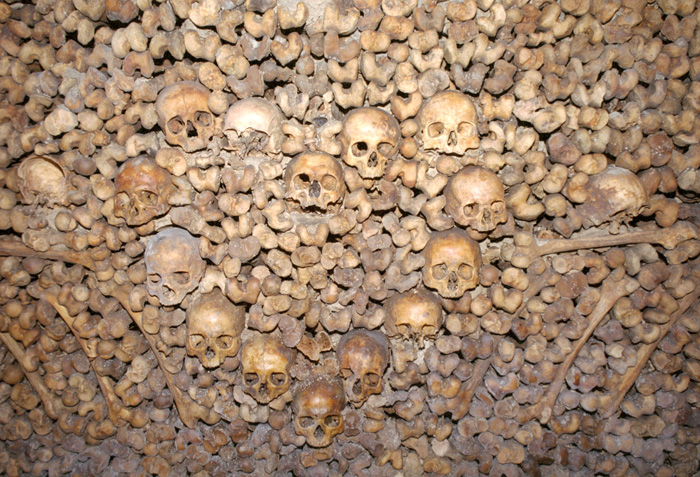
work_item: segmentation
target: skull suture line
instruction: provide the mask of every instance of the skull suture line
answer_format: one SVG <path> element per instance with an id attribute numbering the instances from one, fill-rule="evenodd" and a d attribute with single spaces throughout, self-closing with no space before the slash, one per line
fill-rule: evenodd
<path id="1" fill-rule="evenodd" d="M 446 201 L 445 210 L 454 220 L 457 224 L 474 229 L 479 232 L 488 232 L 493 230 L 498 224 L 507 222 L 507 215 L 503 185 L 496 174 L 484 168 L 476 166 L 467 166 L 450 178 L 444 193 Z"/>
<path id="2" fill-rule="evenodd" d="M 437 298 L 430 292 L 424 289 L 420 289 L 394 295 L 387 303 L 387 314 L 385 322 L 385 328 L 389 336 L 400 336 L 406 339 L 414 339 L 422 349 L 424 340 L 434 338 L 442 326 L 443 322 L 443 314 L 441 305 Z"/>
<path id="3" fill-rule="evenodd" d="M 648 198 L 645 188 L 635 173 L 623 168 L 612 166 L 608 166 L 605 170 L 590 177 L 586 189 L 588 196 L 584 203 L 576 205 L 576 210 L 581 213 L 582 222 L 585 227 L 598 226 L 608 222 L 619 223 L 636 217 L 648 204 Z"/>
<path id="4" fill-rule="evenodd" d="M 383 375 L 389 361 L 389 342 L 381 331 L 372 331 L 357 329 L 343 335 L 338 345 L 337 353 L 341 375 L 344 379 L 345 389 L 348 399 L 354 406 L 359 407 L 373 394 L 380 394 L 383 389 Z"/>
<path id="5" fill-rule="evenodd" d="M 422 106 L 417 118 L 420 126 L 419 137 L 425 150 L 435 150 L 440 153 L 462 155 L 466 150 L 478 148 L 479 144 L 479 139 L 477 127 L 478 121 L 475 107 L 470 99 L 461 92 L 453 91 L 443 91 L 428 99 Z"/>
<path id="6" fill-rule="evenodd" d="M 294 397 L 292 405 L 295 416 L 294 424 L 297 434 L 305 437 L 307 444 L 313 447 L 327 447 L 332 443 L 333 437 L 343 432 L 344 428 L 344 419 L 342 415 L 342 411 L 345 405 L 345 397 L 342 384 L 337 380 L 331 380 L 320 378 L 304 384 Z"/>
<path id="7" fill-rule="evenodd" d="M 165 214 L 170 208 L 168 198 L 174 189 L 169 173 L 155 164 L 152 160 L 144 156 L 139 156 L 124 163 L 119 170 L 115 180 L 114 214 L 118 217 L 124 218 L 129 226 L 138 226 L 148 223 L 154 218 Z"/>
<path id="8" fill-rule="evenodd" d="M 228 357 L 234 357 L 240 348 L 241 340 L 241 334 L 245 325 L 245 309 L 232 303 L 217 290 L 209 294 L 200 296 L 198 300 L 187 310 L 187 337 L 186 348 L 188 355 L 197 357 L 205 368 L 216 368 Z"/>
<path id="9" fill-rule="evenodd" d="M 268 336 L 259 336 L 245 342 L 241 351 L 242 381 L 243 390 L 261 404 L 266 404 L 285 393 L 289 388 L 292 380 L 288 369 L 294 364 L 296 357 L 296 351 L 286 347 L 279 339 Z"/>
<path id="10" fill-rule="evenodd" d="M 482 262 L 481 254 L 478 244 L 471 239 L 464 231 L 454 229 L 436 234 L 429 241 L 423 251 L 425 262 L 422 272 L 424 285 L 435 290 L 443 297 L 452 299 L 460 298 L 469 290 L 474 289 L 479 283 L 479 272 Z"/>
<path id="11" fill-rule="evenodd" d="M 162 305 L 169 306 L 176 305 L 182 302 L 186 295 L 197 287 L 204 274 L 206 264 L 199 254 L 198 240 L 183 229 L 175 228 L 169 228 L 160 232 L 150 240 L 145 250 L 144 257 L 146 266 L 147 278 L 146 287 L 150 295 L 158 297 Z"/>
<path id="12" fill-rule="evenodd" d="M 342 168 L 339 162 L 329 155 L 321 152 L 305 152 L 298 155 L 288 164 L 285 172 L 286 198 L 290 203 L 298 203 L 301 208 L 306 210 L 313 209 L 318 209 L 322 211 L 339 208 L 345 193 L 345 187 Z"/>
<path id="13" fill-rule="evenodd" d="M 243 157 L 247 156 L 250 151 L 257 151 L 275 154 L 280 152 L 284 137 L 282 129 L 282 124 L 284 117 L 279 107 L 262 98 L 247 98 L 236 102 L 230 107 L 225 116 L 224 121 L 223 131 L 228 140 L 227 149 L 231 149 L 237 152 Z"/>
<path id="14" fill-rule="evenodd" d="M 392 115 L 378 108 L 365 107 L 352 110 L 346 117 L 339 137 L 342 147 L 341 156 L 345 163 L 357 169 L 361 177 L 365 179 L 375 179 L 383 176 L 388 162 L 396 157 L 400 143 L 401 135 L 398 123 Z"/>
<path id="15" fill-rule="evenodd" d="M 156 103 L 156 109 L 158 116 L 158 124 L 165 134 L 166 140 L 169 144 L 180 146 L 187 152 L 192 152 L 206 148 L 215 133 L 216 126 L 214 116 L 207 105 L 210 93 L 207 88 L 198 83 L 186 81 L 169 85 L 159 93 Z"/>

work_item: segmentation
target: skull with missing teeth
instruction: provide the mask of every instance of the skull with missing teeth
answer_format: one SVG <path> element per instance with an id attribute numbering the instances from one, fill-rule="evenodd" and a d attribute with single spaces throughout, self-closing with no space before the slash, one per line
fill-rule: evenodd
<path id="1" fill-rule="evenodd" d="M 186 348 L 188 355 L 197 357 L 205 368 L 216 368 L 228 357 L 234 357 L 240 348 L 241 334 L 245 325 L 245 308 L 233 304 L 217 290 L 209 294 L 200 296 L 198 300 L 187 310 L 187 336 Z"/>
<path id="2" fill-rule="evenodd" d="M 417 118 L 420 126 L 419 134 L 424 150 L 434 150 L 440 153 L 462 155 L 469 149 L 479 148 L 479 139 L 477 127 L 478 122 L 476 110 L 471 100 L 461 92 L 455 91 L 443 91 L 435 95 L 426 101 L 420 110 Z"/>
<path id="3" fill-rule="evenodd" d="M 587 187 L 588 197 L 584 202 L 576 206 L 576 210 L 581 213 L 584 227 L 598 226 L 610 222 L 618 224 L 635 217 L 648 206 L 648 198 L 645 188 L 635 173 L 623 168 L 612 166 L 608 166 L 605 170 L 590 177 Z"/>
<path id="4" fill-rule="evenodd" d="M 341 155 L 344 162 L 350 166 L 355 167 L 362 178 L 367 179 L 375 179 L 383 176 L 388 162 L 394 159 L 398 153 L 401 137 L 400 129 L 397 121 L 392 115 L 378 108 L 365 107 L 352 110 L 345 118 L 340 136 L 342 151 Z"/>
<path id="5" fill-rule="evenodd" d="M 237 152 L 244 158 L 250 151 L 275 154 L 280 152 L 284 136 L 282 129 L 283 115 L 279 108 L 275 105 L 262 98 L 247 98 L 236 102 L 229 108 L 224 119 L 223 131 L 229 143 L 226 148 Z"/>
<path id="6" fill-rule="evenodd" d="M 173 227 L 165 229 L 160 232 L 151 239 L 146 247 L 144 255 L 147 277 L 146 288 L 150 295 L 157 296 L 162 305 L 169 306 L 180 304 L 187 295 L 197 287 L 205 272 L 206 264 L 199 254 L 198 240 L 183 229 Z"/>
<path id="7" fill-rule="evenodd" d="M 507 222 L 507 215 L 503 185 L 496 174 L 484 168 L 476 166 L 467 166 L 450 178 L 444 193 L 446 201 L 445 210 L 454 220 L 458 224 L 480 232 L 488 232 L 494 230 L 498 224 Z"/>
<path id="8" fill-rule="evenodd" d="M 115 179 L 114 215 L 125 219 L 128 226 L 138 226 L 148 223 L 154 218 L 165 214 L 170 208 L 168 199 L 174 188 L 171 181 L 170 174 L 165 170 L 156 165 L 154 161 L 144 156 L 140 156 L 129 160 L 122 165 Z"/>
<path id="9" fill-rule="evenodd" d="M 429 241 L 423 251 L 425 262 L 422 272 L 424 285 L 435 290 L 444 298 L 454 299 L 462 297 L 467 291 L 475 288 L 479 282 L 479 272 L 482 262 L 480 247 L 464 231 L 454 229 L 436 234 Z"/>
<path id="10" fill-rule="evenodd" d="M 58 161 L 46 156 L 35 156 L 23 160 L 17 171 L 18 184 L 22 197 L 26 203 L 35 203 L 33 204 L 45 203 L 50 207 L 55 204 L 66 205 L 68 202 L 68 179 L 65 170 Z"/>
<path id="11" fill-rule="evenodd" d="M 165 134 L 166 140 L 169 144 L 182 147 L 186 152 L 192 152 L 206 148 L 216 131 L 215 118 L 208 106 L 208 101 L 210 93 L 207 88 L 198 83 L 186 81 L 173 84 L 165 88 L 159 93 L 156 103 L 156 109 L 158 117 L 158 124 Z"/>
<path id="12" fill-rule="evenodd" d="M 266 404 L 285 393 L 289 388 L 292 380 L 288 369 L 294 364 L 296 357 L 296 352 L 288 348 L 277 338 L 264 335 L 246 341 L 241 351 L 241 361 L 243 382 L 242 389 L 260 403 Z"/>
<path id="13" fill-rule="evenodd" d="M 287 166 L 285 173 L 286 198 L 290 203 L 299 205 L 301 209 L 326 211 L 338 209 L 345 193 L 345 187 L 342 168 L 338 161 L 328 154 L 320 152 L 304 152 L 295 157 Z"/>
<path id="14" fill-rule="evenodd" d="M 383 375 L 388 365 L 389 359 L 389 342 L 381 331 L 370 331 L 362 329 L 357 329 L 343 335 L 338 345 L 337 353 L 341 375 L 344 379 L 346 393 L 350 402 L 356 407 L 361 406 L 372 394 L 380 394 L 383 389 Z"/>
<path id="15" fill-rule="evenodd" d="M 437 298 L 430 292 L 424 289 L 420 289 L 394 295 L 387 304 L 387 314 L 385 322 L 385 327 L 389 336 L 400 336 L 406 339 L 414 339 L 422 349 L 425 339 L 433 339 L 443 325 L 443 314 L 441 305 Z"/>
<path id="16" fill-rule="evenodd" d="M 295 416 L 294 422 L 296 433 L 306 438 L 307 444 L 313 447 L 328 447 L 332 442 L 334 437 L 344 431 L 344 420 L 342 413 L 345 403 L 345 397 L 342 384 L 337 380 L 332 380 L 324 378 L 320 378 L 304 384 L 295 394 L 292 405 Z"/>

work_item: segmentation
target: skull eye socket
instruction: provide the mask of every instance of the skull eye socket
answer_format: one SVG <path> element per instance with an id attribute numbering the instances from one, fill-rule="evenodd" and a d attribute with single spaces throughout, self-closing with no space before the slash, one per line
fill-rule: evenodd
<path id="1" fill-rule="evenodd" d="M 421 330 L 423 335 L 426 336 L 432 336 L 436 334 L 437 330 L 434 326 L 430 325 L 425 325 Z"/>
<path id="2" fill-rule="evenodd" d="M 161 279 L 160 275 L 153 273 L 152 274 L 148 274 L 148 275 L 147 279 L 149 284 L 153 285 L 157 285 L 160 283 Z"/>
<path id="3" fill-rule="evenodd" d="M 438 137 L 439 136 L 445 133 L 445 127 L 443 123 L 441 122 L 437 122 L 430 124 L 426 129 L 427 135 L 432 138 Z"/>
<path id="4" fill-rule="evenodd" d="M 196 124 L 200 126 L 207 127 L 211 126 L 212 122 L 212 116 L 209 112 L 203 111 L 199 111 L 195 113 L 194 119 Z"/>
<path id="5" fill-rule="evenodd" d="M 184 271 L 182 272 L 174 272 L 171 274 L 172 280 L 175 284 L 184 285 L 190 282 L 190 276 L 189 272 Z"/>
<path id="6" fill-rule="evenodd" d="M 287 378 L 285 374 L 281 373 L 272 373 L 270 376 L 270 383 L 275 386 L 281 386 L 285 384 L 287 380 Z"/>
<path id="7" fill-rule="evenodd" d="M 353 155 L 356 156 L 362 156 L 366 154 L 368 152 L 369 148 L 366 142 L 361 141 L 356 143 L 352 145 L 351 150 Z"/>
<path id="8" fill-rule="evenodd" d="M 234 337 L 227 335 L 223 335 L 218 337 L 217 337 L 215 342 L 218 347 L 224 349 L 229 349 L 234 343 Z"/>
<path id="9" fill-rule="evenodd" d="M 392 154 L 394 147 L 392 144 L 385 142 L 381 142 L 377 147 L 378 152 L 382 155 L 386 157 L 392 155 Z"/>
<path id="10" fill-rule="evenodd" d="M 473 267 L 467 264 L 461 264 L 458 270 L 458 273 L 460 277 L 467 280 L 472 278 L 473 274 Z"/>
<path id="11" fill-rule="evenodd" d="M 467 122 L 463 122 L 458 125 L 458 129 L 457 131 L 460 136 L 475 136 L 476 134 L 476 129 L 475 125 L 472 124 Z"/>
<path id="12" fill-rule="evenodd" d="M 191 348 L 197 350 L 204 350 L 206 347 L 206 340 L 204 336 L 197 334 L 193 334 L 188 337 L 188 343 Z"/>
<path id="13" fill-rule="evenodd" d="M 364 383 L 369 386 L 373 387 L 378 385 L 379 384 L 381 380 L 381 376 L 375 373 L 367 373 L 363 378 Z"/>
<path id="14" fill-rule="evenodd" d="M 491 206 L 493 213 L 497 214 L 501 214 L 506 211 L 505 210 L 505 203 L 502 201 L 494 201 Z"/>
<path id="15" fill-rule="evenodd" d="M 432 269 L 433 277 L 436 279 L 440 280 L 445 278 L 448 274 L 448 270 L 445 264 L 441 264 L 434 266 Z"/>
<path id="16" fill-rule="evenodd" d="M 158 195 L 153 192 L 149 191 L 140 191 L 139 194 L 139 199 L 144 205 L 152 207 L 158 205 Z"/>
<path id="17" fill-rule="evenodd" d="M 116 207 L 125 206 L 129 201 L 129 197 L 127 193 L 125 192 L 121 192 L 116 195 L 115 200 L 115 205 Z"/>
<path id="18" fill-rule="evenodd" d="M 340 416 L 332 415 L 330 415 L 325 417 L 323 421 L 324 425 L 328 428 L 335 428 L 339 427 L 342 421 L 341 420 Z"/>
<path id="19" fill-rule="evenodd" d="M 257 374 L 253 373 L 245 373 L 244 376 L 244 381 L 245 385 L 250 386 L 252 386 L 258 383 L 259 379 Z"/>
<path id="20" fill-rule="evenodd" d="M 327 190 L 331 190 L 335 188 L 338 182 L 336 178 L 328 174 L 327 174 L 322 177 L 321 181 L 320 181 L 323 188 Z"/>
<path id="21" fill-rule="evenodd" d="M 307 174 L 303 173 L 298 175 L 294 177 L 293 183 L 296 189 L 300 190 L 303 189 L 307 189 L 310 185 L 310 178 Z"/>
<path id="22" fill-rule="evenodd" d="M 316 420 L 310 417 L 299 417 L 298 422 L 299 426 L 303 428 L 307 428 L 307 429 L 315 426 L 316 424 Z"/>
<path id="23" fill-rule="evenodd" d="M 166 126 L 172 135 L 178 135 L 185 130 L 186 126 L 185 122 L 179 117 L 181 116 L 176 116 L 168 121 Z"/>
<path id="24" fill-rule="evenodd" d="M 476 215 L 478 211 L 478 207 L 474 204 L 466 204 L 463 209 L 465 216 L 470 217 L 472 217 Z"/>

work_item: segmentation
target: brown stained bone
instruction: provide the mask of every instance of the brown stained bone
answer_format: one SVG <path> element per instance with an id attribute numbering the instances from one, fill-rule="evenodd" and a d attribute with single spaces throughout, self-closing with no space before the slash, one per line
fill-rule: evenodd
<path id="1" fill-rule="evenodd" d="M 100 292 L 106 296 L 110 296 L 117 299 L 128 313 L 143 335 L 146 339 L 153 353 L 156 357 L 160 368 L 166 380 L 166 383 L 174 399 L 181 420 L 187 427 L 194 428 L 199 419 L 211 425 L 217 423 L 220 419 L 219 415 L 212 410 L 196 402 L 188 395 L 182 392 L 175 382 L 175 376 L 167 371 L 168 367 L 163 356 L 159 351 L 163 344 L 159 344 L 157 336 L 152 335 L 145 331 L 142 312 L 137 312 L 132 309 L 129 302 L 129 293 L 123 288 L 118 287 L 113 281 L 108 282 L 100 282 Z"/>
<path id="2" fill-rule="evenodd" d="M 624 269 L 620 268 L 615 270 L 603 281 L 598 302 L 588 317 L 588 324 L 582 336 L 576 342 L 572 350 L 557 370 L 554 378 L 550 384 L 541 400 L 536 404 L 528 407 L 518 414 L 517 418 L 519 422 L 523 424 L 537 417 L 542 424 L 546 424 L 552 416 L 553 408 L 565 379 L 567 372 L 594 331 L 619 299 L 632 293 L 639 287 L 639 283 L 626 275 Z"/>
<path id="3" fill-rule="evenodd" d="M 700 295 L 700 286 L 696 286 L 695 291 L 686 296 L 678 302 L 679 308 L 675 312 L 670 315 L 669 321 L 660 326 L 660 333 L 657 339 L 651 343 L 640 345 L 636 352 L 637 356 L 637 363 L 631 367 L 622 376 L 616 376 L 615 380 L 610 387 L 615 391 L 598 396 L 600 404 L 598 411 L 602 418 L 608 418 L 615 414 L 629 390 L 634 384 L 645 366 L 661 341 L 675 324 L 680 317 L 695 303 Z"/>
<path id="4" fill-rule="evenodd" d="M 630 232 L 617 235 L 604 234 L 589 235 L 584 237 L 572 239 L 556 239 L 531 243 L 526 245 L 517 246 L 512 255 L 511 263 L 518 266 L 526 266 L 538 257 L 554 254 L 579 250 L 609 247 L 641 243 L 659 244 L 668 250 L 675 248 L 678 244 L 684 241 L 698 238 L 698 228 L 689 222 L 679 222 L 671 228 Z"/>
<path id="5" fill-rule="evenodd" d="M 0 256 L 36 257 L 45 259 L 58 260 L 71 263 L 78 264 L 90 270 L 95 270 L 95 264 L 88 251 L 82 252 L 78 252 L 67 250 L 61 250 L 53 249 L 43 252 L 36 251 L 18 241 L 8 240 L 0 240 Z"/>
<path id="6" fill-rule="evenodd" d="M 57 420 L 59 416 L 68 412 L 64 407 L 62 403 L 51 391 L 47 386 L 39 371 L 28 371 L 22 364 L 25 359 L 25 353 L 18 342 L 14 340 L 9 333 L 0 332 L 0 339 L 16 360 L 22 367 L 25 376 L 40 398 L 44 407 L 45 413 L 52 419 Z"/>
<path id="7" fill-rule="evenodd" d="M 110 420 L 117 426 L 122 425 L 124 420 L 130 421 L 133 416 L 132 411 L 126 408 L 115 392 L 111 382 L 109 378 L 99 373 L 94 364 L 93 359 L 89 359 L 107 406 Z M 44 294 L 43 298 L 56 309 L 59 315 L 68 326 L 88 358 L 91 356 L 86 340 L 81 337 L 75 326 L 75 322 L 76 318 L 70 315 L 67 308 L 59 304 L 57 295 L 49 292 Z"/>

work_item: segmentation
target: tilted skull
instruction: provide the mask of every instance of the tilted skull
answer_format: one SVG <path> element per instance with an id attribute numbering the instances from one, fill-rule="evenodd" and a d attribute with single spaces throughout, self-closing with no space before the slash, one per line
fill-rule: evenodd
<path id="1" fill-rule="evenodd" d="M 471 239 L 465 232 L 457 229 L 453 229 L 448 231 L 439 233 L 432 236 L 423 251 L 425 262 L 422 272 L 424 285 L 435 290 L 444 298 L 461 298 L 467 291 L 475 288 L 480 281 L 479 272 L 482 263 L 481 252 L 478 244 Z"/>
<path id="2" fill-rule="evenodd" d="M 197 357 L 205 368 L 216 368 L 228 357 L 235 357 L 240 347 L 241 341 L 241 334 L 245 325 L 245 308 L 235 305 L 217 289 L 206 295 L 201 295 L 193 305 L 186 312 L 187 332 L 186 350 L 189 356 Z"/>
<path id="3" fill-rule="evenodd" d="M 144 255 L 147 275 L 146 288 L 150 295 L 158 297 L 162 305 L 169 306 L 180 304 L 187 295 L 197 287 L 205 272 L 206 264 L 199 254 L 198 240 L 183 229 L 173 227 L 162 230 L 151 239 L 146 247 Z"/>
<path id="4" fill-rule="evenodd" d="M 610 222 L 619 223 L 635 217 L 648 206 L 649 200 L 645 188 L 636 174 L 626 169 L 614 166 L 608 166 L 605 170 L 597 174 L 590 176 L 586 189 L 588 196 L 585 202 L 576 206 L 576 210 L 581 214 L 584 227 L 598 226 Z"/>
<path id="5" fill-rule="evenodd" d="M 235 102 L 228 110 L 224 119 L 223 131 L 228 140 L 227 148 L 236 151 L 243 157 L 247 156 L 250 151 L 259 151 L 269 153 L 279 153 L 284 139 L 282 128 L 284 117 L 278 106 L 262 98 L 251 97 Z"/>
<path id="6" fill-rule="evenodd" d="M 125 219 L 128 226 L 138 226 L 148 223 L 154 218 L 167 213 L 170 208 L 168 201 L 169 196 L 174 190 L 170 175 L 166 170 L 160 167 L 152 160 L 145 156 L 139 156 L 125 162 L 118 171 L 115 181 L 114 215 Z"/>
<path id="7" fill-rule="evenodd" d="M 339 208 L 345 193 L 345 186 L 342 167 L 338 161 L 328 154 L 321 152 L 303 152 L 298 155 L 288 164 L 285 172 L 286 196 L 287 201 L 297 204 L 303 209 L 308 210 L 318 209 L 322 211 Z"/>
<path id="8" fill-rule="evenodd" d="M 285 393 L 289 389 L 291 382 L 291 377 L 288 369 L 294 364 L 296 357 L 296 351 L 286 347 L 281 340 L 270 336 L 263 335 L 247 340 L 241 350 L 242 382 L 243 390 L 261 404 L 266 404 Z"/>
<path id="9" fill-rule="evenodd" d="M 385 328 L 389 336 L 399 336 L 405 339 L 414 339 L 420 347 L 423 347 L 425 339 L 434 338 L 442 326 L 443 322 L 442 306 L 436 296 L 426 289 L 418 289 L 395 295 L 390 298 L 387 304 L 386 311 Z"/>
<path id="10" fill-rule="evenodd" d="M 344 420 L 342 412 L 346 402 L 342 383 L 337 380 L 332 380 L 325 378 L 317 378 L 303 384 L 295 394 L 292 405 L 295 416 L 294 423 L 297 434 L 305 437 L 307 444 L 313 447 L 328 447 L 332 442 L 334 437 L 344 431 Z"/>
<path id="11" fill-rule="evenodd" d="M 156 101 L 156 109 L 158 117 L 158 124 L 165 134 L 166 140 L 169 144 L 182 147 L 186 152 L 193 152 L 207 147 L 216 130 L 215 118 L 208 106 L 210 91 L 199 83 L 188 81 L 184 81 L 167 86 L 160 92 Z"/>
<path id="12" fill-rule="evenodd" d="M 508 217 L 506 208 L 504 188 L 502 183 L 496 174 L 489 170 L 478 166 L 467 166 L 450 178 L 444 193 L 446 201 L 445 210 L 456 223 L 480 232 L 489 232 L 496 228 L 498 224 L 506 222 Z"/>
<path id="13" fill-rule="evenodd" d="M 338 345 L 337 354 L 341 376 L 344 378 L 345 390 L 348 399 L 354 406 L 359 407 L 373 394 L 380 394 L 383 389 L 383 376 L 390 359 L 389 342 L 382 332 L 357 329 L 343 335 Z"/>
<path id="14" fill-rule="evenodd" d="M 18 185 L 23 199 L 26 203 L 33 204 L 46 203 L 50 208 L 54 205 L 68 205 L 68 181 L 66 171 L 59 162 L 47 156 L 34 156 L 23 160 L 17 170 Z"/>
<path id="15" fill-rule="evenodd" d="M 339 138 L 342 150 L 341 155 L 344 162 L 350 166 L 355 167 L 362 178 L 367 179 L 375 179 L 383 176 L 388 162 L 396 157 L 400 145 L 401 135 L 399 124 L 393 116 L 385 111 L 374 107 L 362 107 L 348 113 L 343 123 L 342 130 Z"/>
<path id="16" fill-rule="evenodd" d="M 417 118 L 420 126 L 419 137 L 425 150 L 434 150 L 440 153 L 449 154 L 464 154 L 466 150 L 478 148 L 479 144 L 477 113 L 473 103 L 465 94 L 457 91 L 444 91 L 434 95 L 422 105 Z"/>

